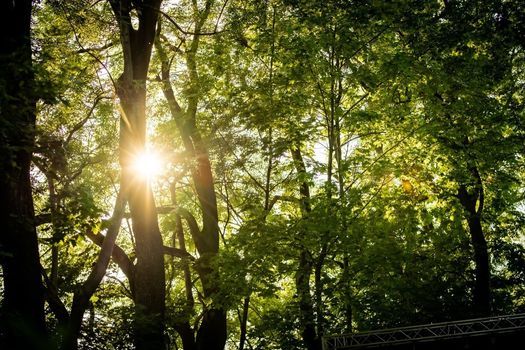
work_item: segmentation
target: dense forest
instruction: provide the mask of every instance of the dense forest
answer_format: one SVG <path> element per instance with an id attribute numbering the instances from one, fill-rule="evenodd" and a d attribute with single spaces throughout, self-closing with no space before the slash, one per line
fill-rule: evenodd
<path id="1" fill-rule="evenodd" d="M 16 0 L 0 2 L 0 302 L 0 348 L 5 349 L 173 349 L 196 350 L 295 349 L 320 350 L 322 336 L 408 325 L 525 312 L 525 3 L 518 0 L 70 0 Z"/>

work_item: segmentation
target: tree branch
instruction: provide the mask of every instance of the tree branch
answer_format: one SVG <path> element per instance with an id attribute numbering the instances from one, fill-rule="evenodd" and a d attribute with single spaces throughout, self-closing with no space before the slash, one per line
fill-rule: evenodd
<path id="1" fill-rule="evenodd" d="M 105 98 L 109 98 L 110 97 L 105 97 L 101 92 L 95 99 L 87 115 L 82 120 L 75 124 L 71 130 L 70 130 L 66 139 L 63 143 L 68 144 L 73 136 L 75 132 L 79 131 L 85 124 L 93 114 L 95 109 L 100 101 Z"/>
<path id="2" fill-rule="evenodd" d="M 121 223 L 123 217 L 126 201 L 122 188 L 121 191 L 117 196 L 114 210 L 110 226 L 107 231 L 106 237 L 100 234 L 100 238 L 102 239 L 101 248 L 98 259 L 89 276 L 82 286 L 82 294 L 93 294 L 105 274 L 108 264 L 113 253 L 116 239 L 119 232 Z M 88 231 L 87 235 L 90 239 L 99 236 L 90 231 Z"/>
<path id="3" fill-rule="evenodd" d="M 173 206 L 160 206 L 156 208 L 157 215 L 158 214 L 170 214 L 174 212 L 177 208 Z M 131 213 L 127 212 L 125 214 L 124 212 L 123 218 L 127 218 L 125 219 L 131 218 Z M 44 215 L 46 214 L 41 214 Z"/>
<path id="4" fill-rule="evenodd" d="M 110 42 L 102 46 L 90 48 L 87 48 L 83 47 L 75 52 L 76 54 L 87 53 L 95 51 L 102 51 L 109 48 L 114 46 L 115 44 L 114 42 Z"/>
<path id="5" fill-rule="evenodd" d="M 117 196 L 111 222 L 106 235 L 101 243 L 101 249 L 98 257 L 89 275 L 83 284 L 76 291 L 73 297 L 73 301 L 70 316 L 70 320 L 64 341 L 65 347 L 71 346 L 72 348 L 76 343 L 81 327 L 84 314 L 89 305 L 89 300 L 100 284 L 105 274 L 111 257 L 113 253 L 116 239 L 119 232 L 127 200 L 127 186 L 122 186 Z M 88 237 L 92 232 L 88 231 Z"/>
<path id="6" fill-rule="evenodd" d="M 59 296 L 55 285 L 51 281 L 45 272 L 44 268 L 41 265 L 41 273 L 43 277 L 46 286 L 45 291 L 45 297 L 51 310 L 61 325 L 66 325 L 69 321 L 69 313 L 63 302 L 61 300 Z"/>
<path id="7" fill-rule="evenodd" d="M 185 35 L 191 35 L 208 36 L 218 34 L 223 32 L 225 30 L 220 30 L 220 31 L 215 28 L 214 31 L 210 32 L 204 32 L 196 31 L 198 32 L 187 31 L 182 28 L 173 18 L 166 13 L 159 9 L 159 13 L 165 17 L 169 22 L 175 26 L 178 31 Z"/>
<path id="8" fill-rule="evenodd" d="M 172 256 L 182 258 L 186 258 L 195 261 L 196 259 L 195 257 L 186 251 L 178 248 L 167 246 L 163 246 L 164 251 L 164 255 L 165 254 Z"/>
<path id="9" fill-rule="evenodd" d="M 119 267 L 126 276 L 131 283 L 133 279 L 133 272 L 134 266 L 131 260 L 122 248 L 116 244 L 115 244 L 113 248 L 112 254 L 111 256 L 113 260 Z M 87 231 L 86 235 L 91 241 L 102 248 L 104 241 L 107 237 L 102 234 L 96 234 L 91 231 Z"/>

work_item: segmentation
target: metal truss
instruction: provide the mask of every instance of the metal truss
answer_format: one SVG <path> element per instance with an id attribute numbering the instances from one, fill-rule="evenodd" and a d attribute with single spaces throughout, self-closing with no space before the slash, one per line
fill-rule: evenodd
<path id="1" fill-rule="evenodd" d="M 323 350 L 333 350 L 374 347 L 390 345 L 434 341 L 440 339 L 455 338 L 509 332 L 520 330 L 525 330 L 525 314 L 510 315 L 466 320 L 431 324 L 389 329 L 335 336 L 331 336 L 323 337 Z"/>

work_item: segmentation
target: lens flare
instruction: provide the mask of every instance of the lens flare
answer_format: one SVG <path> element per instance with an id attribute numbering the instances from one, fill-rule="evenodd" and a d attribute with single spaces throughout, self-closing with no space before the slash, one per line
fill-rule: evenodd
<path id="1" fill-rule="evenodd" d="M 160 156 L 156 153 L 151 151 L 144 151 L 136 156 L 133 168 L 138 175 L 143 178 L 151 179 L 160 174 L 162 170 L 162 160 Z"/>

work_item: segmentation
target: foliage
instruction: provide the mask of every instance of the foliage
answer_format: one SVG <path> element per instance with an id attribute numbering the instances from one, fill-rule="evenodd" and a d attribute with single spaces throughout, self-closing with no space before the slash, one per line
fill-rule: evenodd
<path id="1" fill-rule="evenodd" d="M 316 340 L 326 334 L 460 319 L 474 316 L 477 269 L 468 209 L 460 199 L 461 188 L 471 196 L 483 189 L 474 203 L 488 247 L 490 266 L 491 314 L 501 314 L 525 311 L 525 268 L 523 187 L 524 93 L 523 7 L 518 1 L 305 1 L 300 0 L 234 1 L 163 1 L 147 80 L 147 146 L 164 160 L 160 172 L 151 180 L 164 245 L 178 249 L 177 254 L 165 255 L 166 295 L 166 335 L 170 348 L 182 348 L 182 325 L 187 323 L 195 335 L 209 309 L 227 310 L 229 349 L 315 349 L 304 334 L 311 318 Z M 31 174 L 42 264 L 48 289 L 69 309 L 75 293 L 87 278 L 100 250 L 89 234 L 106 234 L 119 185 L 119 119 L 122 112 L 116 96 L 124 61 L 110 2 L 46 1 L 34 5 L 33 48 L 38 97 L 36 143 Z M 132 349 L 133 284 L 114 258 L 84 318 L 79 348 Z M 201 255 L 190 215 L 202 231 L 206 215 L 195 178 L 200 159 L 188 148 L 188 134 L 200 155 L 209 156 L 218 211 L 220 250 L 214 257 Z M 116 246 L 135 264 L 137 247 L 129 214 L 125 214 Z M 61 338 L 58 317 L 48 300 L 47 321 L 58 343 Z M 168 77 L 180 110 L 176 115 L 164 91 Z M 214 293 L 207 295 L 202 269 L 209 269 Z M 142 14 L 133 12 L 133 25 Z M 300 276 L 306 274 L 306 283 L 301 285 Z"/>

